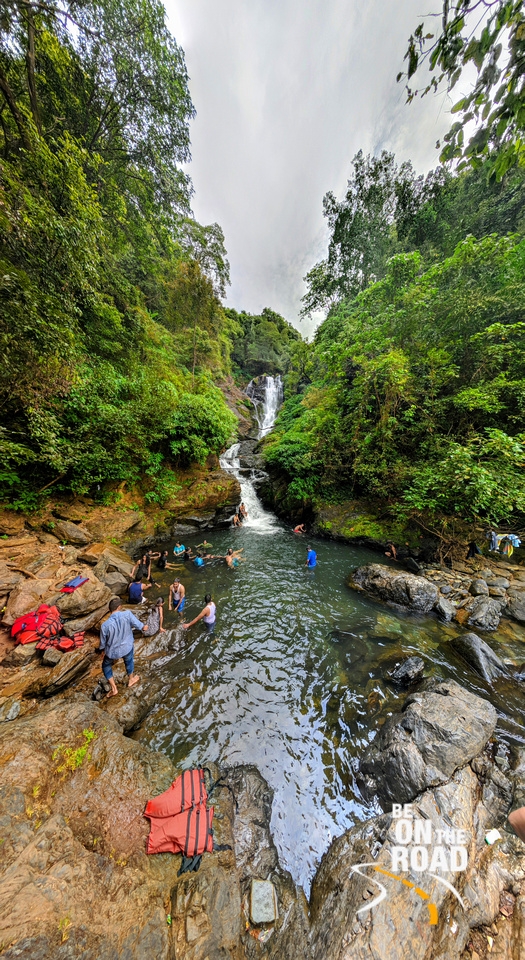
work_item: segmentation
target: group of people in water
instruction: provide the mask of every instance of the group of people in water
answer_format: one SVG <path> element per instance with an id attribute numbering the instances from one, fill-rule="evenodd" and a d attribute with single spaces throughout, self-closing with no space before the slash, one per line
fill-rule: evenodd
<path id="1" fill-rule="evenodd" d="M 173 554 L 178 563 L 169 563 L 169 552 L 165 549 L 160 551 L 146 550 L 132 567 L 131 581 L 128 587 L 128 599 L 130 604 L 139 604 L 145 601 L 144 592 L 157 585 L 152 577 L 152 563 L 159 572 L 177 568 L 181 562 L 192 562 L 196 568 L 201 569 L 213 561 L 223 561 L 229 569 L 235 569 L 243 560 L 242 555 L 244 548 L 237 549 L 229 548 L 224 555 L 207 552 L 214 546 L 205 539 L 202 543 L 198 544 L 194 554 L 191 548 L 176 540 L 173 550 Z M 177 575 L 170 585 L 168 593 L 168 609 L 183 616 L 186 604 L 186 589 Z M 206 628 L 211 632 L 215 624 L 216 616 L 216 607 L 211 594 L 207 593 L 204 598 L 205 606 L 198 615 L 190 623 L 182 622 L 182 628 L 187 629 L 202 620 Z M 146 623 L 146 632 L 150 635 L 157 632 L 164 632 L 164 597 L 159 597 L 156 601 Z M 248 514 L 245 506 L 242 502 L 233 518 L 233 524 L 238 527 L 247 519 Z M 317 566 L 317 556 L 315 551 L 308 545 L 306 567 L 311 568 Z M 304 523 L 294 527 L 294 533 L 299 534 L 307 533 Z"/>
<path id="2" fill-rule="evenodd" d="M 102 669 L 109 686 L 108 696 L 116 696 L 118 692 L 112 669 L 117 660 L 123 659 L 128 677 L 128 686 L 134 686 L 141 678 L 134 673 L 134 643 L 133 630 L 141 630 L 147 637 L 164 632 L 164 598 L 159 595 L 144 622 L 135 617 L 131 610 L 122 610 L 122 600 L 114 597 L 110 604 L 110 617 L 102 624 L 100 649 L 104 656 Z M 143 552 L 132 568 L 128 592 L 129 604 L 141 604 L 145 599 L 144 593 L 154 586 L 159 587 L 152 576 L 152 563 L 159 572 L 179 568 L 181 562 L 192 562 L 197 569 L 201 569 L 211 562 L 223 561 L 229 569 L 235 569 L 242 561 L 243 548 L 235 550 L 231 547 L 222 555 L 215 555 L 209 552 L 214 546 L 205 539 L 196 548 L 196 553 L 177 540 L 172 552 L 176 563 L 169 562 L 169 551 L 165 549 L 156 551 L 149 549 Z M 204 595 L 204 605 L 199 614 L 191 621 L 180 623 L 185 631 L 201 621 L 209 633 L 213 633 L 216 620 L 216 605 L 210 593 Z M 168 588 L 168 609 L 182 618 L 186 607 L 186 589 L 177 575 Z M 305 566 L 310 569 L 317 566 L 317 553 L 308 545 Z M 236 527 L 249 517 L 243 502 L 232 520 Z M 305 524 L 300 524 L 292 531 L 299 536 L 306 533 Z"/>

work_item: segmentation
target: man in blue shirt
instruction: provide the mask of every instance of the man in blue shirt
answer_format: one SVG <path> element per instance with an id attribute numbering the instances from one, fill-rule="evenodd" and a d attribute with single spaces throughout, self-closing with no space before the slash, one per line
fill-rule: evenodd
<path id="1" fill-rule="evenodd" d="M 317 556 L 315 551 L 308 545 L 307 552 L 307 560 L 305 565 L 310 568 L 316 567 L 317 563 Z"/>
<path id="2" fill-rule="evenodd" d="M 122 601 L 115 597 L 110 601 L 109 608 L 111 615 L 102 625 L 100 632 L 100 650 L 104 652 L 104 658 L 102 664 L 102 670 L 111 687 L 108 697 L 117 696 L 118 690 L 113 675 L 112 667 L 116 661 L 122 658 L 128 675 L 128 688 L 139 682 L 140 676 L 133 674 L 134 662 L 134 645 L 133 628 L 147 633 L 143 623 L 130 611 L 121 609 Z"/>

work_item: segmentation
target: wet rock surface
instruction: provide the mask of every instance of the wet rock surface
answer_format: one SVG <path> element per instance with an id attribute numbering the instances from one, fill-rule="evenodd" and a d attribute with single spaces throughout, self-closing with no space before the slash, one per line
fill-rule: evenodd
<path id="1" fill-rule="evenodd" d="M 491 633 L 498 629 L 502 617 L 507 617 L 519 623 L 525 623 L 525 570 L 517 566 L 500 562 L 493 562 L 493 566 L 478 570 L 474 561 L 464 562 L 454 562 L 451 569 L 444 567 L 436 568 L 429 565 L 418 566 L 419 573 L 404 581 L 400 568 L 378 564 L 370 564 L 359 568 L 351 574 L 349 581 L 350 586 L 388 604 L 402 606 L 415 613 L 427 613 L 431 611 L 444 623 L 455 621 L 461 625 Z M 499 566 L 505 575 L 497 574 Z"/>
<path id="2" fill-rule="evenodd" d="M 402 606 L 421 613 L 427 613 L 431 611 L 438 599 L 438 591 L 436 586 L 425 579 L 404 571 L 399 571 L 381 564 L 369 564 L 359 568 L 350 576 L 349 585 L 385 602 Z"/>
<path id="3" fill-rule="evenodd" d="M 469 693 L 453 681 L 435 684 L 434 689 L 408 696 L 403 712 L 388 718 L 376 739 L 361 759 L 358 779 L 362 790 L 369 799 L 376 795 L 384 808 L 393 803 L 409 802 L 428 787 L 448 781 L 455 770 L 467 763 L 483 749 L 496 726 L 496 710 L 489 702 Z"/>
<path id="4" fill-rule="evenodd" d="M 410 685 L 418 681 L 424 676 L 425 664 L 422 658 L 413 656 L 408 658 L 389 672 L 388 677 L 391 682 L 401 687 Z"/>
<path id="5" fill-rule="evenodd" d="M 510 671 L 488 644 L 474 633 L 468 633 L 452 639 L 451 643 L 466 662 L 470 664 L 479 675 L 489 682 L 499 677 L 506 677 L 510 676 Z"/>

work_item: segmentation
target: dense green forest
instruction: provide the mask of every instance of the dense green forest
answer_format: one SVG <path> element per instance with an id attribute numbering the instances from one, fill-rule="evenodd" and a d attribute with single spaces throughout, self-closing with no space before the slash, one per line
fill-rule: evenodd
<path id="1" fill-rule="evenodd" d="M 525 220 L 525 170 L 516 166 L 499 182 L 491 177 L 491 165 L 453 176 L 440 169 L 420 179 L 408 164 L 398 167 L 390 153 L 379 157 L 356 156 L 345 199 L 338 203 L 331 193 L 324 200 L 331 233 L 328 257 L 308 274 L 305 310 L 323 306 L 329 309 L 300 368 L 296 367 L 290 393 L 266 448 L 266 461 L 288 480 L 286 505 L 290 509 L 358 496 L 383 501 L 402 513 L 421 511 L 498 521 L 525 516 Z"/>
<path id="2" fill-rule="evenodd" d="M 248 380 L 265 373 L 272 375 L 281 374 L 290 368 L 300 349 L 301 337 L 297 330 L 281 316 L 269 308 L 265 308 L 260 315 L 250 314 L 244 311 L 238 312 L 233 309 L 227 309 L 226 313 L 231 320 L 234 329 L 231 357 L 234 373 L 243 380 Z"/>
<path id="3" fill-rule="evenodd" d="M 454 122 L 440 145 L 443 165 L 425 177 L 417 176 L 409 162 L 399 165 L 387 151 L 376 157 L 355 156 L 346 194 L 340 201 L 328 192 L 323 204 L 330 231 L 327 257 L 309 271 L 303 311 L 323 310 L 327 312 L 311 346 L 302 345 L 299 362 L 287 377 L 288 397 L 265 451 L 267 463 L 280 474 L 287 490 L 283 506 L 291 510 L 358 497 L 374 499 L 401 516 L 425 513 L 434 520 L 455 517 L 525 523 L 525 28 L 523 0 L 445 0 L 440 18 L 430 14 L 415 27 L 405 56 L 406 68 L 396 78 L 406 83 L 407 101 L 446 89 L 452 98 L 461 79 L 469 92 L 453 103 Z"/>
<path id="4" fill-rule="evenodd" d="M 191 183 L 181 166 L 189 159 L 189 122 L 193 114 L 183 53 L 166 29 L 164 8 L 154 0 L 82 0 L 60 8 L 51 3 L 10 0 L 0 16 L 0 341 L 2 356 L 0 451 L 0 496 L 23 508 L 33 505 L 41 489 L 88 491 L 112 481 L 144 482 L 152 500 L 169 496 L 170 478 L 164 466 L 204 460 L 209 452 L 223 449 L 236 423 L 214 381 L 230 372 L 231 335 L 238 330 L 221 305 L 229 270 L 220 227 L 197 224 L 191 213 Z"/>
<path id="5" fill-rule="evenodd" d="M 259 373 L 284 374 L 287 399 L 265 453 L 268 465 L 285 480 L 287 509 L 358 497 L 377 499 L 399 513 L 419 512 L 521 522 L 525 515 L 525 314 L 524 20 L 522 0 L 488 2 L 481 27 L 468 0 L 445 2 L 440 29 L 431 34 L 419 23 L 408 43 L 406 79 L 408 100 L 446 84 L 451 92 L 467 67 L 478 70 L 471 92 L 453 106 L 457 119 L 442 144 L 442 165 L 424 177 L 386 151 L 375 157 L 357 153 L 344 197 L 326 194 L 323 208 L 331 232 L 327 256 L 307 273 L 304 313 L 321 310 L 327 315 L 311 345 L 270 308 L 256 315 L 223 308 L 229 270 L 221 227 L 198 224 L 191 211 L 192 185 L 184 167 L 190 158 L 189 123 L 194 114 L 183 52 L 166 28 L 164 7 L 156 0 L 7 0 L 0 13 L 0 340 L 4 365 L 0 391 L 0 498 L 19 509 L 32 508 L 47 491 L 106 492 L 119 483 L 140 484 L 149 501 L 163 504 L 176 484 L 176 470 L 222 450 L 233 437 L 236 422 L 217 385 L 233 375 L 241 385 Z M 426 60 L 431 81 L 421 92 L 413 86 Z"/>

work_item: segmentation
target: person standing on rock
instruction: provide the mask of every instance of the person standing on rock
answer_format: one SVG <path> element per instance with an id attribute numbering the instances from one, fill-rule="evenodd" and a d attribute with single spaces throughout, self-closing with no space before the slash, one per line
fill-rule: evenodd
<path id="1" fill-rule="evenodd" d="M 239 513 L 242 517 L 243 519 L 247 519 L 248 517 L 248 513 L 244 504 L 244 502 L 241 502 L 239 509 Z"/>
<path id="2" fill-rule="evenodd" d="M 206 594 L 204 600 L 206 605 L 198 616 L 194 618 L 194 620 L 189 623 L 183 623 L 182 625 L 183 629 L 187 630 L 202 619 L 208 632 L 212 633 L 214 629 L 216 620 L 216 606 L 210 594 Z"/>
<path id="3" fill-rule="evenodd" d="M 118 695 L 118 690 L 113 675 L 113 666 L 117 660 L 123 659 L 128 677 L 128 687 L 132 687 L 139 682 L 140 676 L 134 674 L 134 644 L 133 629 L 148 633 L 147 627 L 129 610 L 122 610 L 122 601 L 118 598 L 113 598 L 109 605 L 110 616 L 102 625 L 100 632 L 100 651 L 104 653 L 104 658 L 102 664 L 102 671 L 111 688 L 107 696 L 110 697 Z"/>
<path id="4" fill-rule="evenodd" d="M 178 577 L 174 581 L 170 587 L 169 594 L 169 609 L 182 615 L 185 605 L 185 588 Z"/>

